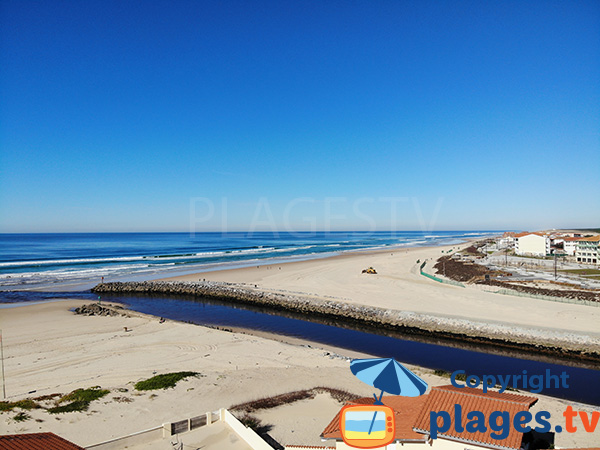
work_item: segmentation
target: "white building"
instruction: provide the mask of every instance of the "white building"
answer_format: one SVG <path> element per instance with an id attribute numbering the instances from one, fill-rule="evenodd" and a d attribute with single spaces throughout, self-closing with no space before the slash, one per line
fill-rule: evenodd
<path id="1" fill-rule="evenodd" d="M 551 239 L 547 236 L 540 233 L 522 233 L 515 236 L 516 240 L 515 247 L 515 251 L 517 255 L 546 256 L 551 253 Z"/>
<path id="2" fill-rule="evenodd" d="M 600 235 L 590 237 L 582 238 L 578 238 L 576 246 L 576 251 L 575 253 L 576 261 L 580 263 L 591 264 L 600 264 Z"/>
<path id="3" fill-rule="evenodd" d="M 499 249 L 510 248 L 514 248 L 515 244 L 515 239 L 516 233 L 514 232 L 504 232 L 502 237 L 497 240 L 497 245 Z"/>
<path id="4" fill-rule="evenodd" d="M 575 256 L 576 254 L 577 242 L 580 238 L 568 237 L 564 239 L 563 244 L 563 248 L 565 252 L 568 256 Z"/>

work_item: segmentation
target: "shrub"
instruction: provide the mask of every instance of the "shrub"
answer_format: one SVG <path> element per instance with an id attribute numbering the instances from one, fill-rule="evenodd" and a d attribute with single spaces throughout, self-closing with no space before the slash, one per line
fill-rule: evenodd
<path id="1" fill-rule="evenodd" d="M 31 416 L 28 414 L 24 412 L 20 412 L 13 417 L 13 420 L 17 422 L 22 422 L 31 419 Z"/>
<path id="2" fill-rule="evenodd" d="M 91 403 L 82 401 L 75 401 L 64 405 L 58 406 L 47 409 L 50 414 L 54 414 L 72 412 L 77 412 L 86 411 Z"/>
<path id="3" fill-rule="evenodd" d="M 104 389 L 102 389 L 98 386 L 87 389 L 77 389 L 66 395 L 61 398 L 58 403 L 69 402 L 85 402 L 89 403 L 93 401 L 103 397 L 111 391 Z"/>
<path id="4" fill-rule="evenodd" d="M 5 401 L 0 402 L 0 412 L 7 412 L 11 411 L 15 408 L 18 408 L 26 410 L 30 410 L 36 408 L 41 408 L 38 404 L 31 399 L 25 399 L 13 402 L 9 402 Z"/>
<path id="5" fill-rule="evenodd" d="M 70 412 L 78 412 L 87 410 L 91 402 L 107 395 L 110 391 L 105 389 L 101 389 L 99 385 L 88 389 L 77 389 L 62 397 L 57 402 L 57 406 L 48 409 L 49 414 L 54 414 Z M 70 402 L 64 405 L 59 404 L 65 402 Z"/>
<path id="6" fill-rule="evenodd" d="M 183 372 L 179 372 L 157 375 L 146 380 L 138 382 L 134 385 L 134 388 L 139 391 L 150 390 L 165 389 L 175 387 L 176 383 L 186 378 L 201 375 L 197 372 L 185 371 Z"/>

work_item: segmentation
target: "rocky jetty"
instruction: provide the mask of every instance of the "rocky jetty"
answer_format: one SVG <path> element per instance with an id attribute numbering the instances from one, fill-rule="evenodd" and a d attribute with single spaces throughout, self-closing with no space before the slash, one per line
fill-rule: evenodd
<path id="1" fill-rule="evenodd" d="M 270 292 L 238 284 L 208 281 L 193 282 L 165 281 L 147 281 L 145 282 L 119 282 L 98 284 L 92 291 L 96 293 L 115 294 L 136 294 L 151 295 L 164 294 L 181 296 L 183 298 L 201 298 L 216 299 L 227 302 L 256 305 L 269 308 L 334 319 L 338 322 L 355 323 L 380 329 L 391 329 L 404 334 L 420 335 L 504 348 L 510 348 L 522 350 L 532 349 L 538 353 L 600 363 L 600 341 L 590 336 L 544 329 L 535 329 L 506 324 L 477 322 L 467 319 L 445 317 L 399 310 L 391 310 L 370 306 L 344 302 L 339 300 L 304 296 L 288 293 Z"/>

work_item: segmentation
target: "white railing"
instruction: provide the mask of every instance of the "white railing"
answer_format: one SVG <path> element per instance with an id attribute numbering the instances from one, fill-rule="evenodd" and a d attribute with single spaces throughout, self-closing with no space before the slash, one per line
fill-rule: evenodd
<path id="1" fill-rule="evenodd" d="M 147 444 L 151 442 L 168 438 L 176 434 L 184 434 L 201 427 L 208 426 L 216 422 L 224 422 L 242 439 L 254 450 L 274 450 L 253 430 L 245 426 L 225 408 L 219 410 L 205 413 L 204 415 L 194 417 L 175 422 L 164 423 L 163 425 L 99 443 L 86 447 L 86 450 L 119 450 L 130 446 Z"/>

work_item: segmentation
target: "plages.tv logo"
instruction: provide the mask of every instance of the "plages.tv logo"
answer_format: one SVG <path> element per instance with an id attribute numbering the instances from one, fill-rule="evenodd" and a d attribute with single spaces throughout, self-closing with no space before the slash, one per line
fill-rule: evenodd
<path id="1" fill-rule="evenodd" d="M 393 359 L 386 358 L 352 360 L 350 369 L 357 378 L 378 390 L 380 394 L 373 394 L 374 399 L 362 398 L 348 403 L 340 412 L 334 427 L 329 424 L 326 438 L 342 438 L 346 446 L 365 449 L 382 448 L 396 441 L 401 445 L 408 440 L 433 443 L 437 439 L 484 443 L 501 447 L 508 445 L 522 445 L 534 439 L 543 441 L 544 445 L 553 443 L 554 433 L 584 431 L 594 433 L 600 420 L 600 411 L 589 412 L 576 410 L 571 406 L 566 406 L 562 414 L 565 422 L 551 424 L 551 413 L 545 410 L 530 412 L 530 408 L 540 400 L 531 395 L 506 392 L 509 387 L 527 390 L 534 395 L 545 389 L 569 389 L 569 376 L 568 372 L 552 373 L 549 368 L 540 374 L 528 374 L 526 370 L 514 375 L 466 375 L 466 371 L 458 370 L 451 374 L 451 385 L 432 387 L 429 393 L 424 395 L 428 387 L 424 381 Z M 421 397 L 419 400 L 399 397 Z"/>

